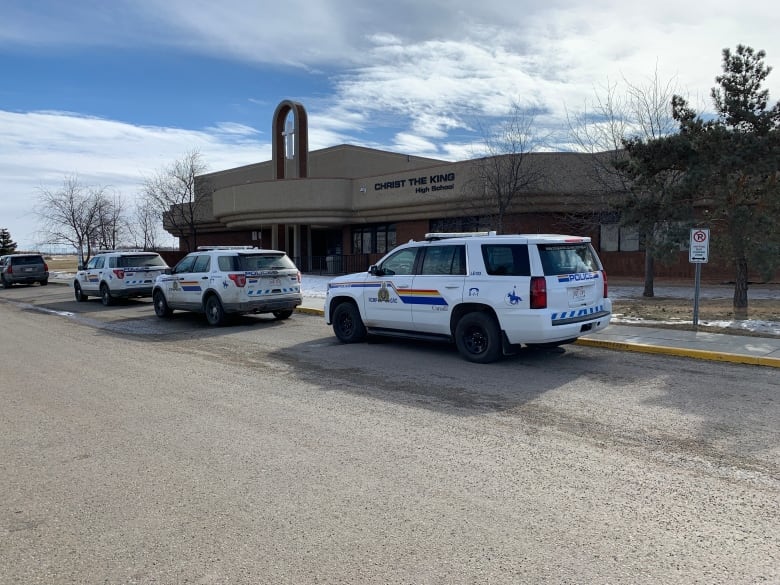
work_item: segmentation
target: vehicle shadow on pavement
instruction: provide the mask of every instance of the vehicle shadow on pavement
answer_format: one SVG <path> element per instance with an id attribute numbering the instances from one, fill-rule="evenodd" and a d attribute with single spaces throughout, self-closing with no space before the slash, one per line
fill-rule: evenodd
<path id="1" fill-rule="evenodd" d="M 590 360 L 583 358 L 583 349 L 572 345 L 550 349 L 522 348 L 515 354 L 486 365 L 471 363 L 461 358 L 454 345 L 442 342 L 372 338 L 366 343 L 343 344 L 334 338 L 325 338 L 299 344 L 268 355 L 287 364 L 301 380 L 318 386 L 326 391 L 341 391 L 426 409 L 443 410 L 465 416 L 478 415 L 488 411 L 509 411 L 534 401 L 544 394 L 573 382 L 580 376 Z"/>

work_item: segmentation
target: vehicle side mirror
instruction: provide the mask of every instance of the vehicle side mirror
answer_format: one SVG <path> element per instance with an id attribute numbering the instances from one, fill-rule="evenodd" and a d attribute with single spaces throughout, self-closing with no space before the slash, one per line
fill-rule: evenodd
<path id="1" fill-rule="evenodd" d="M 78 263 L 77 268 L 78 271 L 84 270 L 84 264 L 82 263 Z"/>
<path id="2" fill-rule="evenodd" d="M 371 265 L 368 271 L 371 275 L 376 276 L 380 276 L 384 275 L 384 271 L 379 267 L 376 265 Z"/>
<path id="3" fill-rule="evenodd" d="M 172 268 L 168 267 L 169 268 L 165 268 L 163 272 L 164 274 L 168 275 L 172 274 Z"/>

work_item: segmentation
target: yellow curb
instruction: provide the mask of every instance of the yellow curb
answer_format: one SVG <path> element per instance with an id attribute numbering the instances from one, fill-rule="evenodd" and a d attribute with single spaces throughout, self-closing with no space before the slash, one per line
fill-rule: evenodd
<path id="1" fill-rule="evenodd" d="M 579 345 L 645 353 L 670 355 L 674 356 L 725 362 L 780 368 L 780 359 L 767 357 L 742 355 L 701 350 L 677 348 L 644 344 L 579 338 L 575 343 Z"/>
<path id="2" fill-rule="evenodd" d="M 610 341 L 585 338 L 579 338 L 574 344 L 585 346 L 646 353 L 667 355 L 733 363 L 780 368 L 780 359 L 775 358 L 734 354 L 692 349 L 687 349 L 644 344 Z M 324 316 L 324 310 L 320 309 L 298 306 L 295 311 L 306 314 Z"/>

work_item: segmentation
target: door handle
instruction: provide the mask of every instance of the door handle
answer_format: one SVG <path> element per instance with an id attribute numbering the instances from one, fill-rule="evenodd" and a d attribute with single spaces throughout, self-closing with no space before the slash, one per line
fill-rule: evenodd
<path id="1" fill-rule="evenodd" d="M 209 278 L 208 276 L 204 276 L 200 278 L 203 280 L 208 280 Z"/>
<path id="2" fill-rule="evenodd" d="M 396 285 L 395 288 L 400 289 L 408 289 L 411 287 L 408 285 Z"/>

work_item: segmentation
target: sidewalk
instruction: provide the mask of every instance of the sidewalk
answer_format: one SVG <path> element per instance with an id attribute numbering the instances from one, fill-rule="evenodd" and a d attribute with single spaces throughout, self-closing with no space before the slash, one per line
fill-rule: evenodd
<path id="1" fill-rule="evenodd" d="M 612 324 L 603 331 L 581 337 L 576 343 L 580 345 L 618 350 L 660 354 L 691 358 L 780 368 L 780 338 L 758 337 L 707 332 L 689 331 L 669 328 Z M 314 297 L 304 297 L 303 304 L 296 310 L 309 314 L 324 315 L 324 298 Z"/>

